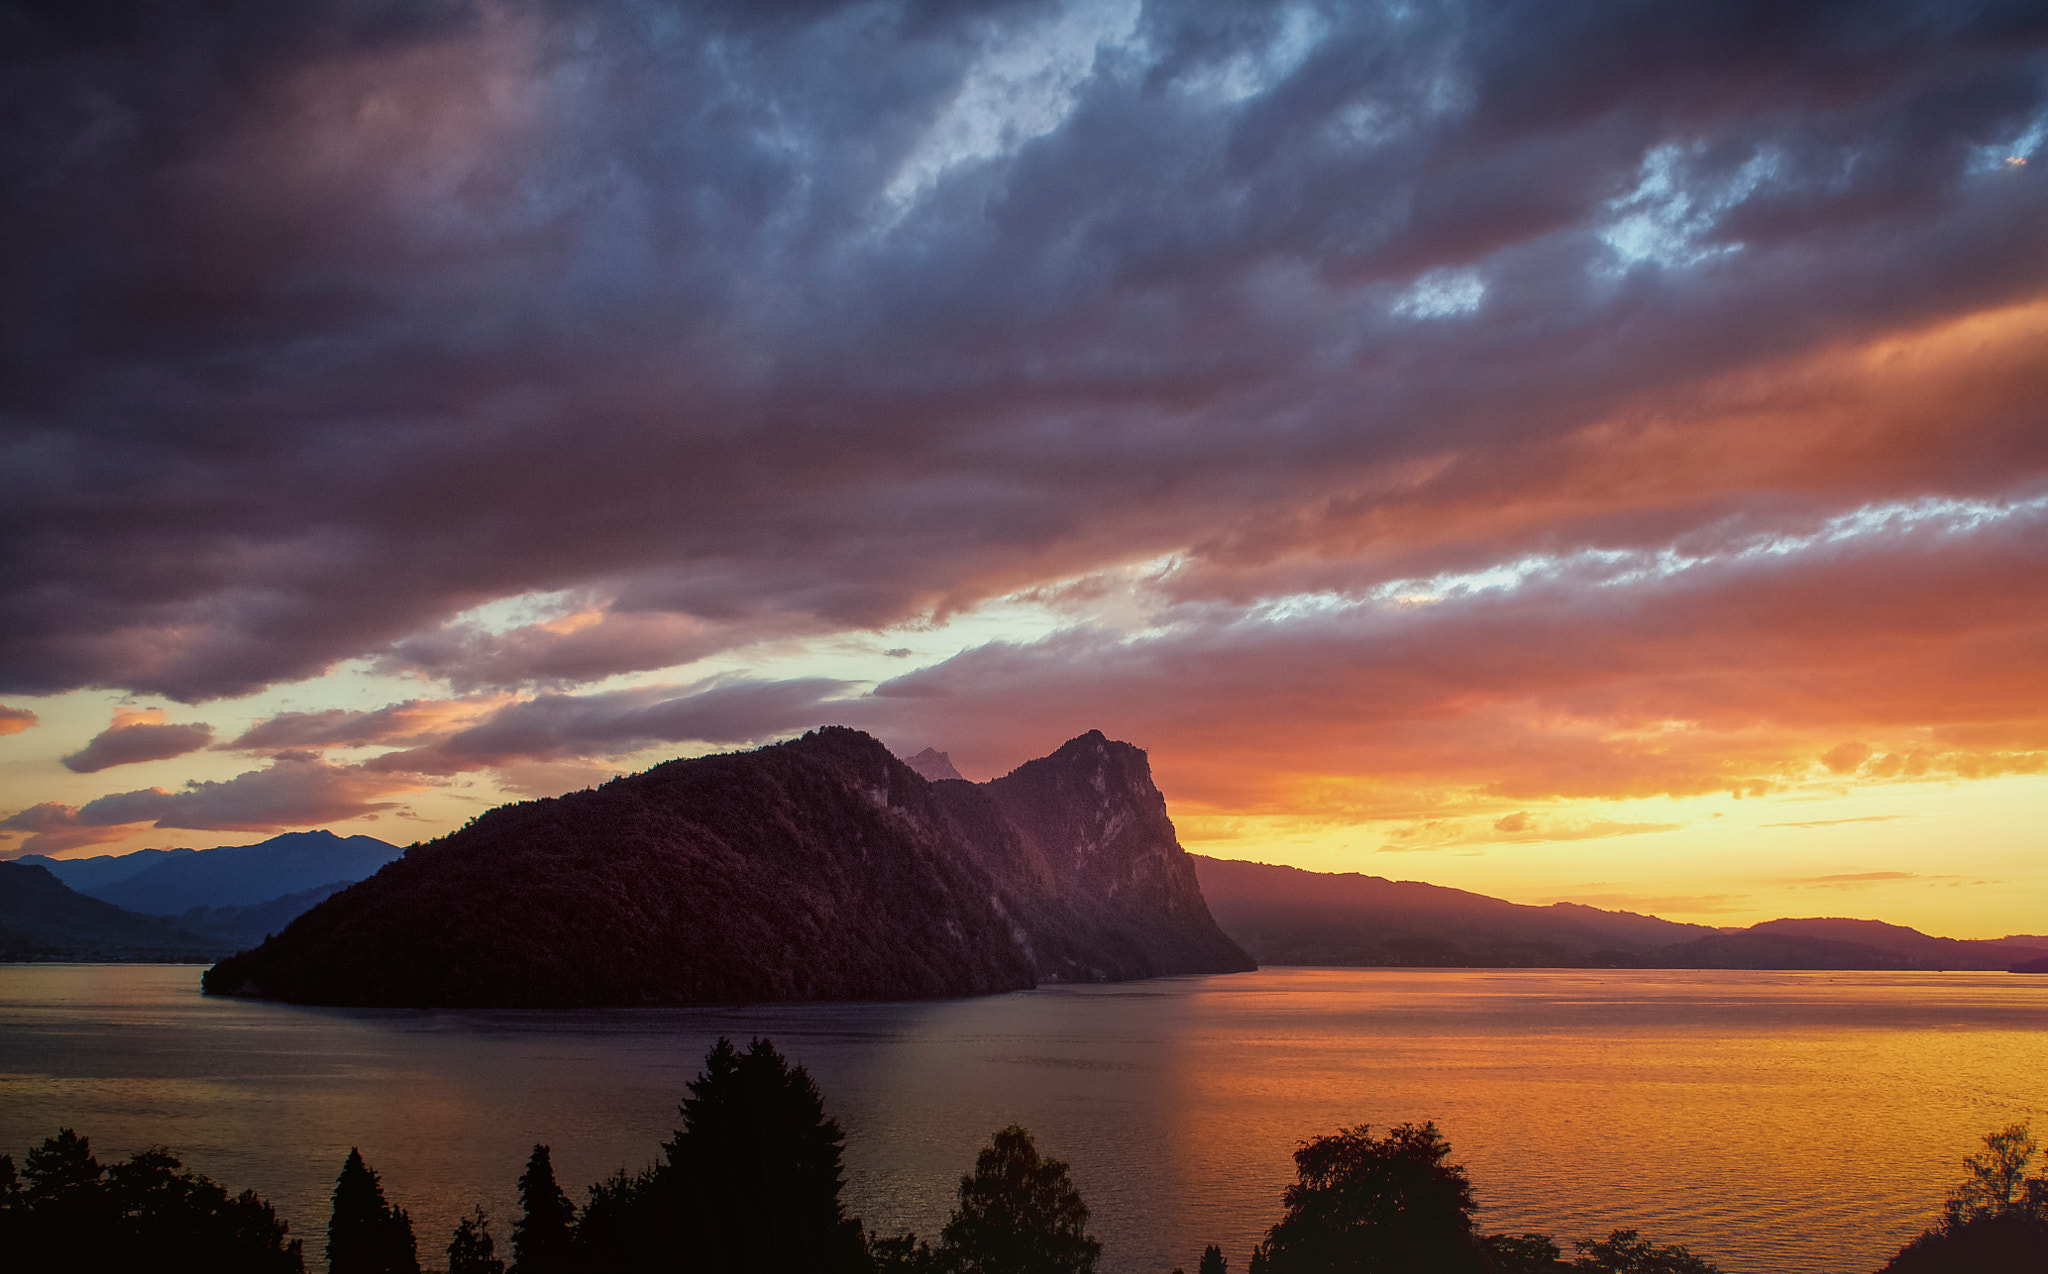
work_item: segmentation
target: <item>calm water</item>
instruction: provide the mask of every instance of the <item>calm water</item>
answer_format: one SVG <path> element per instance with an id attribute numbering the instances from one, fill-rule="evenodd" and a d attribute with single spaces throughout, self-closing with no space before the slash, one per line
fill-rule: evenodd
<path id="1" fill-rule="evenodd" d="M 65 1124 L 91 1136 L 103 1160 L 161 1142 L 225 1185 L 264 1192 L 318 1257 L 334 1175 L 356 1144 L 413 1217 L 428 1264 L 437 1263 L 455 1219 L 477 1201 L 490 1208 L 502 1243 L 515 1213 L 513 1184 L 534 1141 L 547 1141 L 568 1189 L 654 1158 L 711 1040 L 765 1034 L 810 1069 L 847 1133 L 848 1203 L 874 1230 L 935 1232 L 950 1209 L 955 1183 L 993 1129 L 1017 1121 L 1072 1167 L 1110 1270 L 1162 1274 L 1219 1241 L 1235 1266 L 1278 1210 L 1297 1140 L 1345 1125 L 1435 1119 L 1471 1172 L 1487 1230 L 1540 1229 L 1566 1239 L 1628 1225 L 1710 1256 L 1732 1274 L 1871 1271 L 1929 1220 L 1980 1132 L 2048 1109 L 2048 979 L 1995 974 L 1305 970 L 1057 989 L 946 1003 L 675 1011 L 437 1013 L 306 1009 L 200 998 L 196 966 L 0 966 L 0 1148 L 17 1154 Z"/>

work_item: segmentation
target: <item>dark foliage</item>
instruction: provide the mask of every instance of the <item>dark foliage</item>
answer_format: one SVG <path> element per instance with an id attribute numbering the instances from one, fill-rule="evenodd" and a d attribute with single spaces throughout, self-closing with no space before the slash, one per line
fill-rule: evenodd
<path id="1" fill-rule="evenodd" d="M 591 791 L 500 807 L 317 905 L 259 948 L 221 962 L 206 974 L 206 991 L 312 1003 L 500 1007 L 949 997 L 1024 988 L 1040 977 L 1095 979 L 1248 969 L 1251 961 L 1214 927 L 1139 750 L 1087 735 L 1036 766 L 1058 762 L 1048 781 L 1010 788 L 945 781 L 946 798 L 868 735 L 834 727 L 754 752 L 674 761 Z M 1093 857 L 1039 838 L 1115 828 L 1117 834 Z M 1083 801 L 1090 809 L 1036 809 L 1028 835 L 1014 823 L 1034 802 Z M 1121 871 L 1126 883 L 1112 902 L 1091 873 Z"/>
<path id="2" fill-rule="evenodd" d="M 1432 1123 L 1398 1125 L 1383 1138 L 1374 1138 L 1364 1125 L 1305 1142 L 1295 1153 L 1298 1178 L 1284 1193 L 1285 1217 L 1270 1229 L 1254 1264 L 1270 1274 L 1320 1274 L 1324 1271 L 1366 1274 L 1483 1272 L 1487 1262 L 1473 1227 L 1474 1197 L 1463 1167 L 1446 1162 L 1451 1148 Z"/>
<path id="3" fill-rule="evenodd" d="M 1928 1231 L 1906 1245 L 1882 1270 L 1880 1274 L 2039 1274 L 2048 1268 L 2048 1218 L 2013 1213 L 1972 1219 Z"/>
<path id="4" fill-rule="evenodd" d="M 513 1230 L 514 1274 L 571 1274 L 577 1267 L 572 1249 L 576 1209 L 557 1183 L 552 1167 L 549 1146 L 536 1144 L 518 1184 L 523 1214 Z"/>
<path id="5" fill-rule="evenodd" d="M 1880 1274 L 2037 1274 L 2048 1269 L 2048 1172 L 2030 1177 L 2026 1175 L 2039 1149 L 2028 1125 L 2021 1122 L 1984 1135 L 1982 1151 L 1964 1158 L 1965 1179 L 1949 1192 L 1940 1221 L 1901 1250 Z"/>
<path id="6" fill-rule="evenodd" d="M 825 1115 L 818 1090 L 802 1066 L 791 1066 L 767 1039 L 756 1039 L 744 1052 L 720 1038 L 679 1109 L 684 1121 L 659 1164 L 635 1177 L 622 1172 L 594 1187 L 576 1236 L 578 1269 L 763 1274 L 864 1274 L 870 1267 L 860 1223 L 846 1215 L 841 1202 L 843 1136 L 836 1122 Z"/>
<path id="7" fill-rule="evenodd" d="M 457 1225 L 447 1249 L 448 1263 L 447 1274 L 505 1274 L 505 1263 L 497 1258 L 495 1241 L 489 1230 L 489 1219 L 484 1209 L 478 1205 L 471 1216 L 463 1218 Z"/>
<path id="8" fill-rule="evenodd" d="M 657 1246 L 651 1212 L 654 1185 L 659 1169 L 652 1166 L 635 1175 L 622 1169 L 588 1189 L 589 1196 L 575 1230 L 575 1252 L 580 1268 L 594 1271 L 653 1271 L 663 1269 L 662 1255 Z"/>
<path id="9" fill-rule="evenodd" d="M 10 1269 L 62 1270 L 80 1274 L 125 1274 L 142 1269 L 186 1274 L 302 1274 L 302 1249 L 269 1205 L 249 1190 L 235 1197 L 209 1179 L 183 1170 L 180 1161 L 160 1146 L 133 1155 L 128 1162 L 104 1168 L 91 1153 L 89 1141 L 66 1128 L 28 1153 L 18 1178 L 11 1156 L 0 1156 L 0 1249 Z"/>
<path id="10" fill-rule="evenodd" d="M 1494 1274 L 1559 1274 L 1572 1268 L 1562 1257 L 1558 1244 L 1550 1236 L 1536 1233 L 1525 1233 L 1520 1235 L 1498 1234 L 1487 1236 L 1481 1240 L 1481 1245 L 1491 1263 Z"/>
<path id="11" fill-rule="evenodd" d="M 408 1213 L 386 1201 L 378 1175 L 365 1163 L 358 1149 L 352 1147 L 337 1180 L 329 1226 L 326 1253 L 330 1274 L 419 1274 L 416 1242 Z"/>
<path id="12" fill-rule="evenodd" d="M 1041 1158 L 1028 1131 L 1014 1124 L 995 1133 L 990 1144 L 979 1153 L 973 1174 L 961 1178 L 957 1208 L 943 1229 L 938 1255 L 942 1268 L 970 1274 L 1087 1274 L 1094 1270 L 1102 1245 L 1085 1231 L 1090 1212 L 1070 1180 L 1065 1162 Z"/>
<path id="13" fill-rule="evenodd" d="M 1717 1267 L 1677 1245 L 1660 1246 L 1642 1238 L 1636 1230 L 1616 1229 L 1604 1240 L 1581 1239 L 1574 1243 L 1579 1255 L 1570 1268 L 1602 1274 L 1718 1274 Z"/>

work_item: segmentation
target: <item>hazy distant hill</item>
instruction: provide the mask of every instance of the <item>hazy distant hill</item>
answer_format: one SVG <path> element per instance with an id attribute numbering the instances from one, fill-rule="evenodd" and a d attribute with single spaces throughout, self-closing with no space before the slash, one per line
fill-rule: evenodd
<path id="1" fill-rule="evenodd" d="M 1451 888 L 1353 873 L 1317 873 L 1291 867 L 1191 856 L 1206 899 L 1220 926 L 1263 964 L 1296 964 L 1539 967 L 1582 964 L 1600 952 L 1646 952 L 1716 932 L 1707 927 L 1576 905 L 1527 906 Z"/>
<path id="2" fill-rule="evenodd" d="M 356 882 L 345 879 L 245 907 L 197 907 L 175 917 L 175 924 L 218 943 L 221 955 L 257 946 L 271 935 L 281 931 L 293 920 L 315 905 Z"/>
<path id="3" fill-rule="evenodd" d="M 2042 949 L 2027 937 L 1990 942 L 1936 938 L 1902 926 L 1852 919 L 1784 919 L 1730 931 L 1566 903 L 1532 907 L 1450 888 L 1351 873 L 1337 874 L 1191 855 L 1209 906 L 1221 927 L 1263 964 L 1471 967 L 1605 967 L 1767 969 L 2009 969 L 2040 957 Z"/>
<path id="4" fill-rule="evenodd" d="M 1251 968 L 1251 962 L 1211 920 L 1140 750 L 1090 733 L 995 783 L 927 782 L 865 733 L 835 727 L 752 752 L 674 761 L 591 790 L 493 809 L 458 832 L 421 846 L 310 910 L 269 941 L 208 971 L 206 989 L 312 1003 L 537 1006 L 945 997 L 1021 988 L 1047 978 L 1100 979 Z"/>
<path id="5" fill-rule="evenodd" d="M 222 948 L 220 942 L 189 932 L 161 918 L 138 915 L 69 889 L 43 866 L 16 862 L 0 862 L 0 960 L 143 960 L 174 961 L 216 958 Z"/>
<path id="6" fill-rule="evenodd" d="M 368 836 L 339 837 L 327 830 L 287 833 L 255 844 L 207 849 L 145 850 L 124 855 L 64 860 L 30 855 L 16 861 L 44 866 L 72 889 L 134 912 L 177 917 L 194 908 L 254 907 L 325 885 L 362 880 L 402 853 L 398 847 Z"/>

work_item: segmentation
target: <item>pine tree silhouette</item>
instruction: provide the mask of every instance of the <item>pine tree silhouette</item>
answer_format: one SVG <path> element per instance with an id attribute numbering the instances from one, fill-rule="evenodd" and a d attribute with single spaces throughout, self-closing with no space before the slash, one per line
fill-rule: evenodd
<path id="1" fill-rule="evenodd" d="M 652 1232 L 665 1268 L 717 1273 L 736 1271 L 764 1274 L 830 1274 L 835 1271 L 866 1271 L 869 1265 L 859 1220 L 848 1218 L 840 1202 L 842 1134 L 836 1122 L 826 1117 L 818 1090 L 802 1066 L 791 1067 L 768 1039 L 756 1039 L 744 1053 L 722 1037 L 710 1052 L 681 1109 L 684 1120 L 646 1192 Z"/>
<path id="2" fill-rule="evenodd" d="M 358 1149 L 352 1147 L 336 1183 L 326 1251 L 330 1274 L 419 1274 L 416 1243 L 408 1214 L 387 1202 L 378 1175 L 365 1163 Z"/>
<path id="3" fill-rule="evenodd" d="M 549 1146 L 535 1144 L 525 1171 L 518 1181 L 523 1213 L 513 1232 L 514 1274 L 570 1274 L 573 1264 L 574 1206 L 558 1185 L 551 1164 Z"/>

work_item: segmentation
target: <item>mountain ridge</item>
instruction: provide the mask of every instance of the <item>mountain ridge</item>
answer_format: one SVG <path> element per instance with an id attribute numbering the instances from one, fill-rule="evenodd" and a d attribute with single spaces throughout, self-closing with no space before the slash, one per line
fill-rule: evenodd
<path id="1" fill-rule="evenodd" d="M 1140 750 L 1092 732 L 1017 772 L 1054 776 L 1049 786 L 929 782 L 865 733 L 829 726 L 755 751 L 671 761 L 583 792 L 497 807 L 455 833 L 421 845 L 308 911 L 260 947 L 217 964 L 205 977 L 206 990 L 310 1003 L 513 1007 L 933 998 L 1016 990 L 1047 980 L 1118 980 L 1166 973 L 1235 971 L 1253 964 L 1208 918 L 1168 904 L 1201 894 Z M 1144 808 L 1091 813 L 1038 807 L 1077 791 Z M 1112 907 L 1074 892 L 1080 883 L 1115 877 L 1126 898 Z M 1045 828 L 1090 831 L 1085 843 L 1042 844 Z M 1011 812 L 1039 830 L 1019 830 Z"/>
<path id="2" fill-rule="evenodd" d="M 2048 940 L 1975 940 L 1940 938 L 1886 922 L 1840 918 L 1776 919 L 1733 931 L 1571 903 L 1519 904 L 1454 888 L 1352 873 L 1318 873 L 1295 867 L 1190 855 L 1212 913 L 1221 927 L 1264 964 L 1442 967 L 1589 967 L 1775 969 L 1939 969 L 2008 970 L 2048 955 Z"/>
<path id="3" fill-rule="evenodd" d="M 342 837 L 326 829 L 281 834 L 260 842 L 203 849 L 177 848 L 77 859 L 56 859 L 30 854 L 15 861 L 42 866 L 74 891 L 135 913 L 177 917 L 197 908 L 254 908 L 340 880 L 360 880 L 402 853 L 401 847 L 364 835 Z"/>

